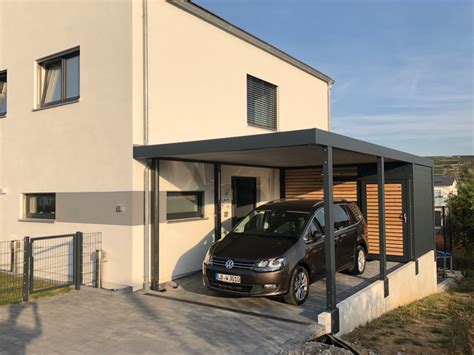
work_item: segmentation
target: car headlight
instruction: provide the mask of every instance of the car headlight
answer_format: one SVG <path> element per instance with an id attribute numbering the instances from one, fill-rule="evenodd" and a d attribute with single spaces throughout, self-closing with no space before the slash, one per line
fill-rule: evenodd
<path id="1" fill-rule="evenodd" d="M 212 264 L 212 260 L 210 256 L 210 250 L 209 248 L 206 254 L 203 262 L 207 265 L 211 265 Z"/>
<path id="2" fill-rule="evenodd" d="M 285 257 L 281 257 L 279 258 L 275 258 L 262 260 L 255 265 L 254 268 L 255 271 L 261 271 L 266 272 L 275 271 L 279 270 L 283 268 L 286 262 L 286 258 Z"/>

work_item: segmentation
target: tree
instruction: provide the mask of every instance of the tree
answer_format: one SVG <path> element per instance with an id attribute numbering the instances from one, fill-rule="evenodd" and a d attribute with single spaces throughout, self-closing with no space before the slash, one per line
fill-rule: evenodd
<path id="1" fill-rule="evenodd" d="M 463 251 L 469 254 L 474 253 L 474 174 L 471 168 L 465 166 L 462 170 L 462 178 L 458 182 L 456 195 L 452 194 L 449 198 L 448 205 L 450 209 L 453 234 L 454 247 L 459 251 Z"/>

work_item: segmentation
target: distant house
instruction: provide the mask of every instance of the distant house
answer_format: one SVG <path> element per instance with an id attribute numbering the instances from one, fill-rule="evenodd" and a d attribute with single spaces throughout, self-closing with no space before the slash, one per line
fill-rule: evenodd
<path id="1" fill-rule="evenodd" d="M 456 187 L 457 183 L 455 178 L 450 176 L 434 176 L 434 187 L 435 207 L 439 207 L 446 206 L 448 201 L 449 195 L 452 193 L 456 193 Z"/>
<path id="2" fill-rule="evenodd" d="M 434 176 L 434 191 L 435 213 L 436 246 L 438 250 L 442 250 L 447 251 L 451 249 L 450 245 L 451 243 L 450 239 L 449 212 L 447 207 L 450 194 L 455 194 L 457 190 L 457 182 L 455 178 L 450 176 Z"/>

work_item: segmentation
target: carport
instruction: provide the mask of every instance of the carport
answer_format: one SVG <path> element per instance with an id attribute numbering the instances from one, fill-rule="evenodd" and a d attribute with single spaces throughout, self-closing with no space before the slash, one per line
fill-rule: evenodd
<path id="1" fill-rule="evenodd" d="M 330 132 L 314 129 L 176 143 L 141 146 L 134 147 L 134 159 L 152 161 L 152 194 L 151 279 L 152 289 L 157 290 L 160 283 L 158 278 L 160 263 L 158 259 L 160 244 L 160 224 L 157 217 L 161 207 L 159 193 L 160 162 L 165 160 L 212 164 L 214 171 L 214 225 L 216 238 L 221 238 L 221 166 L 230 165 L 279 169 L 280 197 L 316 197 L 324 199 L 326 234 L 325 242 L 326 286 L 326 311 L 331 314 L 332 333 L 337 333 L 339 329 L 339 317 L 336 299 L 335 246 L 333 222 L 333 199 L 346 198 L 356 200 L 369 222 L 369 258 L 379 260 L 378 279 L 383 280 L 385 298 L 391 293 L 387 275 L 387 261 L 406 262 L 415 260 L 434 248 L 433 177 L 431 160 Z"/>

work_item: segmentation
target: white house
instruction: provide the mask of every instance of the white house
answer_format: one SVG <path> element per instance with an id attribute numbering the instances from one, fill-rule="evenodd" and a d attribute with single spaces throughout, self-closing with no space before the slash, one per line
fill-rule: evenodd
<path id="1" fill-rule="evenodd" d="M 384 156 L 390 172 L 386 172 L 391 203 L 387 208 L 387 255 L 409 261 L 431 248 L 430 213 L 425 207 L 432 202 L 431 161 L 344 137 L 326 134 L 330 129 L 330 92 L 333 81 L 328 76 L 189 1 L 181 0 L 112 1 L 0 2 L 0 240 L 75 232 L 102 232 L 105 256 L 103 279 L 109 283 L 140 288 L 154 278 L 162 283 L 198 270 L 209 244 L 231 228 L 232 222 L 257 205 L 282 197 L 322 197 L 323 152 L 318 146 L 335 146 L 334 197 L 358 201 L 368 214 L 373 256 L 379 254 L 378 218 L 376 181 L 377 157 Z M 194 155 L 173 144 L 200 140 Z M 239 151 L 222 155 L 215 149 L 239 145 Z M 159 227 L 159 246 L 150 237 Z M 150 190 L 152 185 L 159 188 L 153 200 Z M 420 242 L 409 241 L 415 233 Z M 169 146 L 174 156 L 165 154 Z M 216 175 L 221 183 L 216 191 Z M 250 152 L 251 147 L 265 152 Z M 219 176 L 214 165 L 217 161 L 219 165 Z"/>

